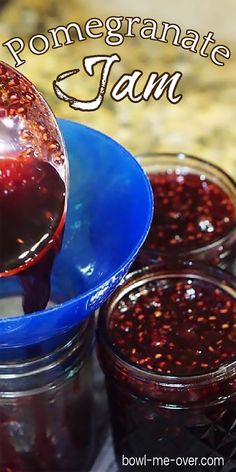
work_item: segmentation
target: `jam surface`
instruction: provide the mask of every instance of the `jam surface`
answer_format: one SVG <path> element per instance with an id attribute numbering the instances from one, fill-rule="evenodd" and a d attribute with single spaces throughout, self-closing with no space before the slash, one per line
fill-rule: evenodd
<path id="1" fill-rule="evenodd" d="M 203 175 L 191 173 L 187 173 L 168 170 L 167 172 L 153 173 L 149 174 L 149 178 L 151 183 L 154 195 L 154 216 L 152 225 L 148 237 L 144 246 L 144 250 L 163 252 L 169 251 L 174 252 L 183 252 L 192 250 L 206 245 L 224 236 L 234 225 L 236 221 L 236 209 L 233 203 L 225 191 L 220 186 Z"/>
<path id="2" fill-rule="evenodd" d="M 113 345 L 125 359 L 140 367 L 162 375 L 191 375 L 202 374 L 212 371 L 236 358 L 236 301 L 230 294 L 214 285 L 196 278 L 185 277 L 176 277 L 151 281 L 142 286 L 131 290 L 122 298 L 112 312 L 108 322 L 109 335 Z"/>

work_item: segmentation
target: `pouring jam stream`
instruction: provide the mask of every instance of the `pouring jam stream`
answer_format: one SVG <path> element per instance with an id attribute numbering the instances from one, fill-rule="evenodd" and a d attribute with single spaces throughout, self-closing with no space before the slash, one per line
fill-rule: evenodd
<path id="1" fill-rule="evenodd" d="M 54 116 L 46 102 L 30 81 L 7 64 L 0 62 L 0 223 L 0 278 L 16 275 L 20 279 L 23 310 L 28 313 L 44 309 L 47 305 L 50 295 L 50 279 L 54 258 L 60 249 L 65 221 L 68 189 L 68 164 L 63 142 Z"/>

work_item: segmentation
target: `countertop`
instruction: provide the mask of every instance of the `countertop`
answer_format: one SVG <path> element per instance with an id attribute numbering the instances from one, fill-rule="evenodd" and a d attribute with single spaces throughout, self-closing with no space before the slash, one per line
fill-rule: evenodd
<path id="1" fill-rule="evenodd" d="M 184 152 L 202 157 L 218 164 L 236 177 L 236 89 L 235 85 L 236 65 L 236 47 L 227 41 L 232 53 L 231 58 L 224 67 L 217 67 L 208 59 L 171 45 L 137 38 L 127 38 L 122 46 L 112 48 L 104 44 L 104 39 L 95 40 L 91 39 L 56 49 L 50 49 L 46 54 L 39 56 L 32 54 L 27 47 L 27 39 L 33 34 L 48 34 L 47 29 L 72 21 L 76 21 L 82 24 L 85 19 L 95 16 L 102 18 L 102 13 L 88 11 L 86 0 L 71 0 L 67 2 L 18 0 L 6 3 L 0 14 L 0 34 L 1 44 L 15 35 L 26 39 L 26 48 L 23 54 L 26 63 L 18 69 L 32 80 L 48 101 L 56 115 L 78 121 L 100 130 L 113 137 L 135 154 L 149 151 Z M 151 71 L 162 73 L 166 71 L 172 73 L 179 69 L 183 74 L 178 91 L 184 95 L 182 101 L 176 105 L 170 104 L 164 96 L 158 102 L 153 99 L 135 104 L 126 99 L 118 103 L 111 99 L 109 95 L 112 86 L 123 73 L 130 73 L 135 69 L 142 69 L 144 76 L 137 89 L 142 90 L 143 84 Z M 69 93 L 83 100 L 95 98 L 100 73 L 96 72 L 94 77 L 89 77 L 83 72 L 82 59 L 86 56 L 98 54 L 111 54 L 119 52 L 121 63 L 113 65 L 105 100 L 100 109 L 94 112 L 85 113 L 71 109 L 66 103 L 58 99 L 53 91 L 52 82 L 59 73 L 77 67 L 81 68 L 81 73 L 69 80 L 67 88 Z M 14 63 L 7 48 L 1 46 L 1 59 L 12 64 Z M 216 41 L 220 43 L 219 32 Z"/>

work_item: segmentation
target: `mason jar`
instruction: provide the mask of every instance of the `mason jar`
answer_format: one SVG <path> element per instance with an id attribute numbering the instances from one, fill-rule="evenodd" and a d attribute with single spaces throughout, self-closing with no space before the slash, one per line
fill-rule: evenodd
<path id="1" fill-rule="evenodd" d="M 138 256 L 135 266 L 137 268 L 166 261 L 180 260 L 201 261 L 210 263 L 225 268 L 229 268 L 232 272 L 235 263 L 236 247 L 236 182 L 219 167 L 199 158 L 184 154 L 150 153 L 138 156 L 137 159 L 146 171 L 152 185 L 154 196 L 154 219 L 148 237 Z"/>
<path id="2" fill-rule="evenodd" d="M 94 336 L 94 319 L 87 320 L 71 332 L 27 348 L 0 349 L 0 472 L 66 472 L 84 472 L 88 470 L 93 458 L 94 427 L 93 422 L 93 403 L 91 381 L 91 353 Z"/>
<path id="3" fill-rule="evenodd" d="M 119 470 L 156 470 L 157 466 L 162 470 L 188 472 L 192 470 L 197 471 L 226 472 L 236 470 L 236 281 L 233 276 L 219 269 L 190 264 L 178 264 L 171 267 L 151 267 L 129 277 L 126 281 L 105 304 L 99 314 L 97 337 L 98 356 L 104 373 L 110 409 L 110 416 L 116 457 Z M 153 323 L 148 325 L 146 321 L 150 314 Z M 186 284 L 186 288 L 181 296 L 181 284 Z M 155 291 L 157 287 L 162 295 L 158 298 Z M 172 292 L 173 284 L 178 288 L 176 293 Z M 147 307 L 151 307 L 152 315 L 147 311 Z M 199 294 L 194 301 L 194 291 Z M 160 324 L 161 317 L 165 318 Z M 197 286 L 202 287 L 199 292 Z"/>

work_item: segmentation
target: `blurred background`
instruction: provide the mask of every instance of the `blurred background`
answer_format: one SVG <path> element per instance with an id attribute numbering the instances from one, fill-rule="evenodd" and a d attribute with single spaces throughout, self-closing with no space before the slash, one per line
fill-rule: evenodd
<path id="1" fill-rule="evenodd" d="M 57 116 L 72 119 L 96 128 L 110 135 L 135 154 L 149 151 L 184 152 L 197 155 L 212 161 L 223 167 L 236 177 L 236 82 L 236 34 L 235 23 L 236 7 L 235 0 L 194 0 L 148 0 L 144 1 L 126 0 L 0 0 L 0 35 L 1 43 L 18 35 L 26 41 L 26 47 L 22 56 L 27 62 L 17 70 L 26 75 L 44 95 Z M 160 23 L 164 21 L 177 23 L 182 29 L 182 34 L 188 28 L 197 30 L 202 36 L 213 30 L 217 44 L 225 44 L 231 49 L 232 55 L 223 68 L 215 65 L 208 59 L 168 44 L 136 38 L 126 38 L 123 45 L 111 48 L 105 44 L 104 39 L 88 39 L 82 42 L 75 39 L 75 44 L 56 49 L 50 49 L 46 54 L 37 56 L 28 51 L 27 40 L 34 34 L 45 34 L 50 38 L 47 29 L 77 21 L 82 27 L 87 19 L 94 17 L 103 19 L 116 15 L 126 15 L 153 18 Z M 118 103 L 110 98 L 110 90 L 118 78 L 124 73 L 130 73 L 135 69 L 141 69 L 144 73 L 144 80 L 152 70 L 161 74 L 166 71 L 172 73 L 179 69 L 183 74 L 178 91 L 184 95 L 182 101 L 176 105 L 170 104 L 165 96 L 159 101 L 152 100 L 135 104 L 126 99 Z M 100 54 L 112 54 L 116 52 L 121 56 L 121 63 L 114 65 L 110 76 L 108 90 L 103 104 L 98 111 L 87 113 L 73 110 L 64 102 L 58 99 L 53 91 L 52 82 L 60 72 L 73 68 L 81 68 L 81 73 L 70 79 L 68 93 L 84 100 L 93 99 L 97 93 L 99 74 L 89 78 L 83 70 L 82 59 L 86 56 Z M 6 48 L 1 46 L 1 59 L 14 65 L 14 61 Z M 98 72 L 100 66 L 95 66 Z"/>

